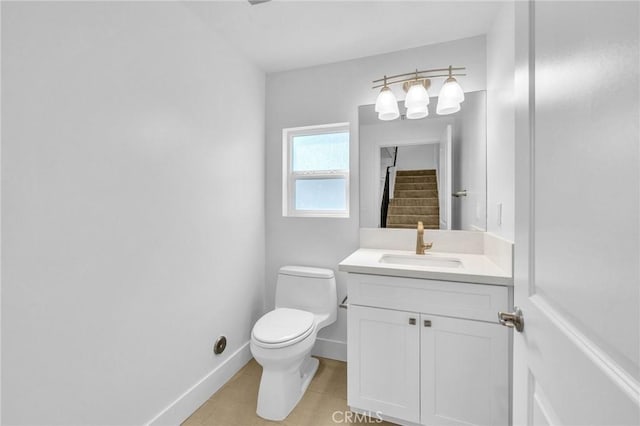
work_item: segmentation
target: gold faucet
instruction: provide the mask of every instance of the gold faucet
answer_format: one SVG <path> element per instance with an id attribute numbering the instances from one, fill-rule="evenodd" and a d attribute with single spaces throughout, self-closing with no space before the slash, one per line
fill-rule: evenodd
<path id="1" fill-rule="evenodd" d="M 417 230 L 416 253 L 416 254 L 420 255 L 424 255 L 426 250 L 432 249 L 433 244 L 432 242 L 424 243 L 424 228 L 423 224 L 420 220 L 418 223 Z"/>

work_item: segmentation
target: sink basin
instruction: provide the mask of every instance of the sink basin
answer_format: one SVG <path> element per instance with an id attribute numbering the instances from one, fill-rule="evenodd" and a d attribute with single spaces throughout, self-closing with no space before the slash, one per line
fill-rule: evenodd
<path id="1" fill-rule="evenodd" d="M 457 258 L 445 257 L 435 257 L 428 255 L 412 255 L 390 254 L 385 254 L 379 259 L 379 263 L 415 266 L 447 268 L 460 268 L 463 266 L 461 261 Z"/>

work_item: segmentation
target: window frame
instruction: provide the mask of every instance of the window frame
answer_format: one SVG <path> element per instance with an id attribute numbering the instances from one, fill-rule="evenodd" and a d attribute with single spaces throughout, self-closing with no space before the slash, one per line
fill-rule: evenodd
<path id="1" fill-rule="evenodd" d="M 350 122 L 290 128 L 286 128 L 282 130 L 283 144 L 283 179 L 282 214 L 286 217 L 307 217 L 350 218 L 350 167 L 351 157 L 350 153 L 351 141 Z M 320 170 L 297 172 L 293 172 L 293 137 L 337 133 L 345 133 L 349 136 L 348 147 L 349 164 L 346 170 Z M 299 180 L 328 179 L 341 179 L 345 179 L 345 210 L 299 210 L 295 208 L 295 183 Z"/>

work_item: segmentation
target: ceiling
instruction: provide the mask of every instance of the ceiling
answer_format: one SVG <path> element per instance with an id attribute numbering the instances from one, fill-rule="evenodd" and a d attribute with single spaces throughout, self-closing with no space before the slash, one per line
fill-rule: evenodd
<path id="1" fill-rule="evenodd" d="M 227 1 L 184 1 L 185 5 L 207 25 L 266 71 L 273 72 L 306 67 L 358 58 L 468 37 L 487 33 L 500 5 L 500 1 L 399 1 L 344 1 L 276 0 L 252 6 L 245 0 Z"/>

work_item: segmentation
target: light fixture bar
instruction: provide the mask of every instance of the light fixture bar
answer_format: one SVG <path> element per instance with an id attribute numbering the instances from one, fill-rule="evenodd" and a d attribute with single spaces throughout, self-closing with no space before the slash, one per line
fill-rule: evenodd
<path id="1" fill-rule="evenodd" d="M 396 78 L 400 77 L 411 76 L 416 77 L 416 74 L 428 73 L 445 71 L 449 73 L 452 71 L 466 70 L 466 67 L 455 67 L 449 66 L 451 67 L 444 68 L 432 69 L 419 71 L 415 71 L 408 73 L 399 74 L 391 76 L 385 76 L 385 78 L 374 80 L 371 82 L 375 83 L 383 81 L 386 77 L 387 80 Z M 422 76 L 423 78 L 436 77 L 442 77 L 440 76 Z M 450 76 L 448 74 L 444 76 Z M 401 82 L 403 81 L 398 81 Z"/>
<path id="2" fill-rule="evenodd" d="M 426 76 L 417 76 L 417 80 L 423 79 L 427 79 L 443 77 L 451 77 L 466 76 L 466 74 L 458 73 L 434 75 Z M 394 84 L 402 83 L 410 81 L 416 81 L 415 73 L 408 73 L 415 76 L 411 78 L 407 78 L 395 81 L 390 81 L 388 80 L 394 77 L 387 77 L 386 86 Z M 372 89 L 383 87 L 386 85 L 384 83 L 379 85 L 372 86 Z M 385 79 L 374 80 L 373 83 L 379 82 Z"/>

